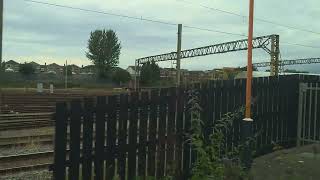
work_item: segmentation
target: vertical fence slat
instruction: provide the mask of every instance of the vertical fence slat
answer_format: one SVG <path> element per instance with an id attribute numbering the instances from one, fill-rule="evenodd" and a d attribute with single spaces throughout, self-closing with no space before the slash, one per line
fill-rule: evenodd
<path id="1" fill-rule="evenodd" d="M 314 108 L 315 114 L 315 136 L 314 138 L 318 140 L 320 140 L 320 87 L 320 83 L 316 83 L 315 102 L 315 110 Z"/>
<path id="2" fill-rule="evenodd" d="M 56 104 L 55 123 L 55 133 L 54 162 L 54 170 L 53 174 L 54 180 L 65 180 L 66 176 L 66 149 L 67 129 L 67 122 L 68 118 L 67 109 L 66 103 L 58 103 Z"/>
<path id="3" fill-rule="evenodd" d="M 191 147 L 190 143 L 187 142 L 188 136 L 187 138 L 184 134 L 183 143 L 183 179 L 187 179 L 190 173 L 190 169 L 191 157 L 190 158 L 191 152 Z M 184 131 L 182 131 L 186 134 L 188 134 L 190 133 L 191 123 L 191 119 L 190 106 L 188 103 L 188 94 L 185 95 L 184 104 L 185 107 L 184 112 Z"/>
<path id="4" fill-rule="evenodd" d="M 277 108 L 276 110 L 277 102 L 276 89 L 278 85 L 277 78 L 278 77 L 273 77 L 272 80 L 271 85 L 272 89 L 271 93 L 272 103 L 271 114 L 272 112 L 272 141 L 277 143 L 277 131 L 278 123 L 277 119 L 278 115 L 279 114 Z"/>
<path id="5" fill-rule="evenodd" d="M 117 109 L 117 104 L 118 106 L 117 100 L 117 96 L 109 96 L 108 99 L 108 108 L 107 113 L 108 111 L 107 126 L 107 139 L 106 164 L 106 179 L 108 179 L 112 180 L 115 174 L 115 165 L 116 147 L 116 141 L 117 131 L 116 127 L 117 121 L 117 113 L 116 115 Z"/>
<path id="6" fill-rule="evenodd" d="M 120 105 L 119 124 L 119 142 L 118 140 L 119 148 L 118 165 L 118 169 L 119 175 L 121 180 L 125 180 L 126 179 L 127 155 L 126 157 L 127 147 L 127 133 L 128 113 L 128 96 L 127 94 L 124 94 L 120 95 Z"/>
<path id="7" fill-rule="evenodd" d="M 95 128 L 96 132 L 95 151 L 95 160 L 94 164 L 95 174 L 95 180 L 100 180 L 104 178 L 104 159 L 105 139 L 105 125 L 106 105 L 106 97 L 101 96 L 97 98 L 96 117 L 96 124 Z"/>
<path id="8" fill-rule="evenodd" d="M 240 128 L 239 130 L 241 119 L 238 120 L 235 120 L 233 124 L 233 138 L 232 136 L 233 145 L 234 147 L 238 147 L 240 139 Z M 240 90 L 240 85 L 241 87 L 240 80 L 238 79 L 236 80 L 235 81 L 235 85 L 234 98 L 235 102 L 234 110 L 236 110 L 240 108 L 241 107 L 240 96 L 241 91 Z"/>
<path id="9" fill-rule="evenodd" d="M 81 120 L 81 114 L 82 112 L 81 107 L 80 100 L 73 100 L 71 103 L 71 109 L 70 128 L 70 153 L 69 157 L 70 161 L 69 174 L 69 179 L 71 180 L 75 179 L 79 179 L 79 175 L 80 157 L 80 140 Z"/>
<path id="10" fill-rule="evenodd" d="M 140 96 L 140 106 L 139 104 L 140 109 L 139 128 L 139 141 L 138 160 L 138 173 L 139 177 L 144 178 L 145 178 L 146 174 L 146 157 L 147 137 L 147 132 L 148 114 L 148 110 L 149 96 L 148 92 L 142 92 Z"/>
<path id="11" fill-rule="evenodd" d="M 128 178 L 132 178 L 136 176 L 136 163 L 137 139 L 137 132 L 138 112 L 138 107 L 137 109 L 138 103 L 138 94 L 135 92 L 131 94 L 130 105 L 130 113 L 129 132 L 129 140 L 128 159 Z"/>
<path id="12" fill-rule="evenodd" d="M 83 180 L 91 180 L 92 174 L 92 155 L 93 135 L 93 104 L 92 99 L 87 98 L 85 99 L 84 108 L 84 112 L 83 131 L 83 157 L 82 172 L 82 176 Z"/>
<path id="13" fill-rule="evenodd" d="M 176 142 L 175 135 L 175 123 L 176 103 L 176 89 L 172 88 L 171 88 L 169 92 L 168 114 L 167 139 L 167 156 L 166 175 L 169 176 L 173 176 L 174 174 L 174 168 L 176 168 L 176 163 L 174 160 L 175 146 Z"/>
<path id="14" fill-rule="evenodd" d="M 177 106 L 176 125 L 176 133 L 175 137 L 176 141 L 176 149 L 175 153 L 176 165 L 176 171 L 175 173 L 178 179 L 182 175 L 182 171 L 183 165 L 182 167 L 183 145 L 183 121 L 184 103 L 184 89 L 182 88 L 178 88 L 177 91 Z"/>
<path id="15" fill-rule="evenodd" d="M 167 100 L 168 102 L 167 93 L 167 89 L 161 89 L 160 92 L 160 97 L 161 101 L 158 103 L 160 104 L 159 111 L 159 119 L 158 138 L 158 154 L 157 173 L 157 177 L 160 178 L 164 176 L 165 174 L 164 169 L 165 171 L 165 157 L 166 149 L 165 151 L 166 143 L 166 136 L 165 138 L 166 132 L 166 126 L 167 106 Z"/>
<path id="16" fill-rule="evenodd" d="M 148 148 L 148 172 L 148 176 L 152 176 L 153 177 L 155 176 L 155 172 L 156 154 L 156 145 L 157 117 L 158 91 L 156 90 L 152 90 L 150 96 L 151 96 L 150 103 L 150 116 L 148 125 L 149 129 L 148 134 L 148 143 L 149 141 Z"/>

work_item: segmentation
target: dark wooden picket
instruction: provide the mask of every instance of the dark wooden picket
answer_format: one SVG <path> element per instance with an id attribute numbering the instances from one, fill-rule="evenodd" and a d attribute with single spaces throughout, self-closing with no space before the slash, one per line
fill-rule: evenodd
<path id="1" fill-rule="evenodd" d="M 138 173 L 139 177 L 145 177 L 146 175 L 146 156 L 147 138 L 147 134 L 148 116 L 148 112 L 149 96 L 148 92 L 142 92 L 140 95 L 140 102 L 139 107 L 140 107 L 139 111 L 140 116 L 139 121 L 139 139 L 138 158 Z"/>
<path id="2" fill-rule="evenodd" d="M 175 122 L 176 102 L 176 89 L 172 88 L 169 91 L 168 113 L 168 117 L 167 122 L 168 120 L 167 133 L 167 147 L 166 169 L 166 175 L 170 175 L 170 176 L 174 175 L 174 171 L 172 172 L 173 168 L 174 170 L 175 164 L 174 157 L 176 140 L 175 135 Z"/>
<path id="3" fill-rule="evenodd" d="M 213 81 L 200 84 L 195 84 L 184 87 L 174 88 L 166 88 L 149 91 L 135 92 L 128 94 L 116 95 L 104 97 L 97 97 L 96 101 L 92 99 L 76 100 L 69 105 L 65 103 L 57 103 L 55 117 L 55 138 L 53 174 L 55 180 L 78 179 L 81 175 L 83 180 L 97 179 L 112 179 L 117 175 L 123 180 L 128 179 L 152 177 L 160 178 L 164 176 L 174 176 L 178 179 L 187 179 L 193 164 L 197 157 L 195 151 L 187 141 L 191 126 L 190 106 L 188 94 L 189 90 L 198 91 L 202 110 L 200 117 L 204 123 L 204 132 L 207 140 L 212 130 L 214 123 L 222 117 L 225 113 L 237 110 L 245 105 L 245 95 L 246 79 L 239 80 Z M 274 142 L 289 147 L 294 145 L 297 134 L 297 115 L 299 82 L 320 82 L 320 78 L 316 78 L 312 76 L 282 76 L 278 77 L 256 78 L 253 82 L 252 112 L 254 121 L 253 128 L 254 133 L 262 133 L 257 137 L 256 150 L 260 153 L 267 153 Z M 225 144 L 226 150 L 230 151 L 240 145 L 241 129 L 241 117 L 233 122 L 233 127 L 225 132 L 227 136 Z M 314 136 L 320 123 L 314 129 L 304 136 Z M 304 126 L 308 128 L 316 125 L 307 122 Z M 307 103 L 311 102 L 309 94 L 307 95 Z M 70 148 L 70 155 L 67 161 L 68 148 Z M 67 147 L 67 139 L 71 140 Z M 70 128 L 69 136 L 67 132 L 68 127 Z M 311 114 L 311 120 L 316 115 Z"/>
<path id="4" fill-rule="evenodd" d="M 70 166 L 68 174 L 70 180 L 75 180 L 79 179 L 80 156 L 80 141 L 81 121 L 81 107 L 80 100 L 73 100 L 71 103 L 71 110 L 70 129 L 70 153 L 69 157 L 70 161 Z"/>
<path id="5" fill-rule="evenodd" d="M 95 180 L 100 180 L 104 178 L 104 159 L 101 157 L 104 157 L 104 153 L 105 145 L 104 147 L 105 141 L 105 126 L 106 106 L 106 97 L 98 97 L 97 100 L 97 107 L 95 127 L 96 134 L 95 139 L 96 137 L 95 146 L 95 160 L 94 164 L 95 176 Z"/>
<path id="6" fill-rule="evenodd" d="M 93 142 L 93 111 L 94 109 L 92 99 L 85 99 L 84 103 L 84 107 L 85 111 L 83 111 L 84 115 L 83 128 L 83 155 L 82 172 L 82 176 L 83 180 L 91 180 L 92 174 L 92 152 L 93 146 L 92 148 Z"/>
<path id="7" fill-rule="evenodd" d="M 66 154 L 67 126 L 68 120 L 67 107 L 66 103 L 58 103 L 56 104 L 55 123 L 55 132 L 54 161 L 54 172 L 53 174 L 54 180 L 64 180 L 66 177 Z"/>
<path id="8" fill-rule="evenodd" d="M 160 92 L 160 97 L 162 97 L 160 101 L 159 113 L 159 117 L 158 138 L 158 146 L 157 173 L 157 177 L 161 178 L 162 177 L 165 175 L 165 157 L 166 149 L 165 151 L 166 145 L 166 125 L 167 105 L 167 89 L 161 89 Z"/>
<path id="9" fill-rule="evenodd" d="M 156 165 L 155 167 L 156 159 L 156 149 L 157 121 L 158 104 L 159 98 L 159 93 L 157 90 L 153 90 L 152 92 L 151 90 L 150 107 L 150 114 L 149 123 L 148 142 L 148 167 L 147 172 L 148 170 L 148 176 L 154 177 L 155 175 Z"/>
<path id="10" fill-rule="evenodd" d="M 183 146 L 183 121 L 184 103 L 184 96 L 185 98 L 184 92 L 182 88 L 178 88 L 177 91 L 177 98 L 176 102 L 177 106 L 176 115 L 176 139 L 175 137 L 176 143 L 175 154 L 176 164 L 176 168 L 175 173 L 177 177 L 183 176 L 182 175 L 182 170 L 183 166 L 182 164 Z"/>
<path id="11" fill-rule="evenodd" d="M 121 180 L 125 180 L 126 178 L 127 157 L 127 149 L 128 151 L 127 144 L 127 137 L 128 129 L 127 131 L 128 119 L 128 95 L 124 94 L 120 95 L 120 105 L 119 124 L 119 134 L 118 145 L 119 149 L 118 156 L 118 172 Z"/>
<path id="12" fill-rule="evenodd" d="M 136 177 L 136 165 L 137 145 L 137 133 L 138 113 L 138 93 L 132 93 L 130 97 L 131 97 L 130 102 L 130 113 L 129 132 L 129 136 L 128 163 L 128 177 L 131 178 Z"/>
<path id="13" fill-rule="evenodd" d="M 106 178 L 112 180 L 115 174 L 115 163 L 116 149 L 116 145 L 117 127 L 116 129 L 117 121 L 117 113 L 116 115 L 117 109 L 117 96 L 109 96 L 108 99 L 107 112 L 108 110 L 107 125 L 107 139 L 106 162 Z"/>

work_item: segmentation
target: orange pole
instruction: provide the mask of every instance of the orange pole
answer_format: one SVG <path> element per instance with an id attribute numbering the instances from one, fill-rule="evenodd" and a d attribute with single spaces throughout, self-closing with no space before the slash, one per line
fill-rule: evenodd
<path id="1" fill-rule="evenodd" d="M 249 11 L 249 22 L 248 41 L 248 57 L 247 68 L 247 72 L 246 91 L 246 108 L 245 117 L 247 120 L 251 119 L 251 100 L 252 82 L 252 48 L 253 30 L 253 25 L 254 7 L 254 0 L 250 0 Z"/>

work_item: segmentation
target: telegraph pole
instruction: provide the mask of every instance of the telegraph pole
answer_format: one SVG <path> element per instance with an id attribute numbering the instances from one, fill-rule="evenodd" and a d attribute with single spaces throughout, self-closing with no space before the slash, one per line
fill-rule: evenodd
<path id="1" fill-rule="evenodd" d="M 181 47 L 182 31 L 182 24 L 178 24 L 178 34 L 177 49 L 177 59 L 176 63 L 177 79 L 177 86 L 180 86 L 181 80 L 180 68 L 181 52 Z"/>
<path id="2" fill-rule="evenodd" d="M 252 52 L 253 44 L 252 46 L 253 32 L 253 26 L 254 6 L 254 0 L 248 0 L 250 1 L 249 6 L 249 18 L 248 39 L 248 52 L 247 67 L 247 71 L 246 92 L 246 100 L 245 117 L 243 120 L 243 129 L 242 138 L 244 142 L 248 141 L 251 136 L 252 138 L 252 128 L 253 120 L 251 117 L 251 110 L 252 82 Z M 252 160 L 251 147 L 250 143 L 245 143 L 244 149 L 243 152 L 243 164 L 245 168 L 249 169 L 251 168 Z"/>

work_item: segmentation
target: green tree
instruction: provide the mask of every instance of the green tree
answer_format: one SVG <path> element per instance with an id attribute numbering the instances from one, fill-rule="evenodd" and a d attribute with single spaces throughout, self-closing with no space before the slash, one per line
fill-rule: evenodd
<path id="1" fill-rule="evenodd" d="M 112 76 L 113 81 L 120 84 L 121 86 L 121 83 L 126 83 L 130 81 L 131 80 L 131 76 L 130 76 L 129 72 L 126 71 L 126 70 L 119 68 L 115 68 L 114 72 L 113 73 L 113 78 Z"/>
<path id="2" fill-rule="evenodd" d="M 150 64 L 150 62 L 145 63 L 141 68 L 141 74 L 140 72 L 141 79 L 141 83 L 145 85 L 150 85 L 160 80 L 160 68 L 153 60 Z"/>
<path id="3" fill-rule="evenodd" d="M 90 37 L 88 41 L 88 52 L 86 52 L 86 55 L 88 59 L 90 59 L 95 66 L 99 77 L 103 78 L 107 78 L 112 69 L 117 66 L 119 62 L 119 58 L 121 49 L 121 45 L 116 34 L 113 30 L 107 30 L 103 29 L 105 30 L 96 30 L 93 32 L 91 32 Z"/>
<path id="4" fill-rule="evenodd" d="M 35 72 L 35 67 L 30 63 L 23 63 L 25 64 L 20 64 L 19 67 L 19 72 L 24 75 L 28 76 L 34 74 Z"/>

